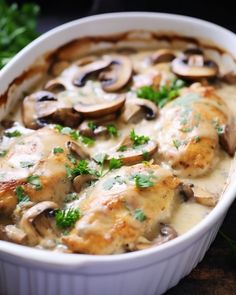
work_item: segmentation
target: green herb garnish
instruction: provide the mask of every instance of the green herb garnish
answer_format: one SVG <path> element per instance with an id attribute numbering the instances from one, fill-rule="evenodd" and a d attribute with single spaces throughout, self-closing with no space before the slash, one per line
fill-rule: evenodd
<path id="1" fill-rule="evenodd" d="M 79 133 L 80 132 L 69 127 L 64 127 L 60 125 L 56 125 L 54 126 L 55 130 L 56 130 L 65 135 L 69 135 L 71 138 L 72 139 L 76 141 L 79 140 L 83 143 L 90 146 L 94 144 L 95 140 L 89 137 L 84 136 Z"/>
<path id="2" fill-rule="evenodd" d="M 36 191 L 41 190 L 42 188 L 40 177 L 37 175 L 32 175 L 27 177 L 27 182 L 33 186 Z"/>
<path id="3" fill-rule="evenodd" d="M 119 147 L 117 151 L 123 152 L 127 150 L 129 148 L 127 146 L 123 145 Z"/>
<path id="4" fill-rule="evenodd" d="M 136 209 L 134 213 L 134 215 L 135 219 L 141 222 L 145 221 L 147 218 L 142 209 Z"/>
<path id="5" fill-rule="evenodd" d="M 64 149 L 60 147 L 55 147 L 54 149 L 53 147 L 53 152 L 54 154 L 63 153 L 64 151 Z"/>
<path id="6" fill-rule="evenodd" d="M 134 129 L 132 129 L 130 133 L 130 138 L 133 142 L 133 146 L 134 148 L 138 146 L 142 145 L 146 143 L 151 139 L 147 136 L 142 135 L 140 136 L 135 133 Z"/>
<path id="7" fill-rule="evenodd" d="M 195 143 L 201 142 L 199 141 L 201 140 L 200 136 L 195 136 L 194 139 Z"/>
<path id="8" fill-rule="evenodd" d="M 143 157 L 144 162 L 145 161 L 149 160 L 150 156 L 150 153 L 146 151 L 143 151 L 142 155 Z"/>
<path id="9" fill-rule="evenodd" d="M 183 87 L 185 86 L 185 82 L 183 80 L 178 79 L 174 80 L 173 80 L 170 86 L 161 86 L 159 90 L 157 91 L 151 86 L 144 86 L 138 89 L 137 94 L 138 97 L 153 101 L 154 103 L 160 107 L 162 107 L 168 102 L 175 98 L 179 95 L 179 90 Z"/>
<path id="10" fill-rule="evenodd" d="M 35 163 L 33 162 L 26 161 L 22 161 L 21 163 L 20 161 L 20 166 L 23 168 L 28 168 L 33 167 Z"/>
<path id="11" fill-rule="evenodd" d="M 146 188 L 154 186 L 154 182 L 151 179 L 155 178 L 153 177 L 155 176 L 148 174 L 144 174 L 138 173 L 134 175 L 133 178 L 135 181 L 136 188 L 137 187 L 142 188 Z"/>
<path id="12" fill-rule="evenodd" d="M 22 186 L 17 186 L 15 190 L 15 191 L 17 198 L 18 203 L 22 203 L 30 201 L 29 197 L 25 192 Z"/>
<path id="13" fill-rule="evenodd" d="M 56 224 L 59 228 L 63 228 L 64 229 L 72 227 L 80 217 L 80 212 L 78 209 L 70 208 L 68 209 L 62 209 L 56 210 L 55 215 Z"/>
<path id="14" fill-rule="evenodd" d="M 118 135 L 118 131 L 114 124 L 110 124 L 108 125 L 107 126 L 107 130 L 110 136 L 115 137 L 119 136 Z"/>
<path id="15" fill-rule="evenodd" d="M 13 56 L 29 43 L 38 36 L 36 29 L 36 20 L 40 10 L 38 4 L 26 3 L 20 6 L 15 3 L 9 5 L 5 0 L 0 0 L 0 69 L 8 63 L 13 57 Z"/>
<path id="16" fill-rule="evenodd" d="M 109 162 L 109 170 L 117 169 L 121 167 L 122 165 L 122 164 L 121 160 L 113 158 L 111 158 Z"/>
<path id="17" fill-rule="evenodd" d="M 9 138 L 18 137 L 22 135 L 22 133 L 20 131 L 16 130 L 15 131 L 9 132 L 5 132 L 4 135 Z"/>
<path id="18" fill-rule="evenodd" d="M 6 150 L 1 150 L 0 153 L 0 157 L 5 157 L 8 151 Z"/>
<path id="19" fill-rule="evenodd" d="M 177 150 L 178 150 L 181 145 L 182 145 L 181 141 L 177 140 L 179 139 L 175 139 L 171 142 L 173 142 L 173 144 Z"/>
<path id="20" fill-rule="evenodd" d="M 94 122 L 90 121 L 92 122 L 88 122 L 88 126 L 90 130 L 91 129 L 93 132 L 97 127 L 97 126 Z"/>

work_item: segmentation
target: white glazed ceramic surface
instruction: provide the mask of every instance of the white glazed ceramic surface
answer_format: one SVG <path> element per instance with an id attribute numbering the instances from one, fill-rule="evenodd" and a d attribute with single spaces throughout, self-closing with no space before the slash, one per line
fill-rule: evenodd
<path id="1" fill-rule="evenodd" d="M 228 209 L 236 196 L 236 186 L 233 182 L 236 173 L 233 173 L 228 187 L 219 203 L 209 215 L 190 231 L 174 240 L 160 246 L 136 252 L 110 256 L 92 256 L 86 255 L 53 253 L 22 246 L 6 242 L 0 240 L 0 295 L 6 295 L 101 295 L 144 295 L 162 294 L 169 288 L 177 284 L 181 278 L 188 274 L 204 256 L 211 243 L 214 239 Z M 173 32 L 181 35 L 207 39 L 231 53 L 235 58 L 236 54 L 236 35 L 214 24 L 192 18 L 168 14 L 148 13 L 116 13 L 89 17 L 63 25 L 43 35 L 24 49 L 0 72 L 0 95 L 4 93 L 12 81 L 31 65 L 37 57 L 67 42 L 80 37 L 112 34 L 137 29 L 142 29 L 165 32 Z M 13 104 L 16 95 L 8 101 L 7 108 L 0 108 L 0 119 Z"/>

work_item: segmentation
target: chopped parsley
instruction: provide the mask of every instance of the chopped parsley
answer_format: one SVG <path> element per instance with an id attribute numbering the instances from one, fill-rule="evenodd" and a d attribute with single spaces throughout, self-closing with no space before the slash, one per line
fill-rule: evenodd
<path id="1" fill-rule="evenodd" d="M 122 164 L 121 160 L 113 158 L 111 158 L 111 160 L 109 162 L 109 170 L 117 169 L 121 167 L 122 165 Z"/>
<path id="2" fill-rule="evenodd" d="M 144 162 L 145 161 L 149 160 L 150 156 L 149 152 L 145 151 L 144 150 L 142 154 L 143 158 Z"/>
<path id="3" fill-rule="evenodd" d="M 83 143 L 89 146 L 93 145 L 95 142 L 95 140 L 89 137 L 83 136 L 84 135 L 79 135 L 79 138 L 82 142 Z"/>
<path id="4" fill-rule="evenodd" d="M 68 178 L 73 178 L 78 175 L 83 175 L 88 174 L 98 176 L 100 175 L 99 172 L 90 168 L 89 165 L 88 161 L 84 160 L 79 160 L 74 167 L 69 167 L 68 165 L 64 166 L 66 167 L 66 173 Z"/>
<path id="5" fill-rule="evenodd" d="M 18 203 L 22 203 L 30 201 L 30 198 L 29 197 L 25 192 L 22 186 L 17 186 L 15 190 L 16 195 Z"/>
<path id="6" fill-rule="evenodd" d="M 35 163 L 33 162 L 27 161 L 24 161 L 20 162 L 21 169 L 22 168 L 28 168 L 33 167 Z"/>
<path id="7" fill-rule="evenodd" d="M 79 140 L 83 143 L 90 146 L 94 144 L 95 140 L 89 137 L 84 136 L 79 133 L 80 132 L 69 127 L 64 127 L 60 125 L 55 125 L 54 128 L 62 134 L 67 135 L 69 135 L 71 138 L 72 139 L 76 141 Z"/>
<path id="8" fill-rule="evenodd" d="M 66 194 L 65 198 L 64 199 L 65 204 L 66 203 L 71 202 L 75 200 L 77 200 L 79 195 L 75 192 L 70 193 Z"/>
<path id="9" fill-rule="evenodd" d="M 42 186 L 40 178 L 38 175 L 31 175 L 27 177 L 27 182 L 33 186 L 36 191 L 41 190 L 42 188 Z"/>
<path id="10" fill-rule="evenodd" d="M 167 103 L 178 96 L 179 94 L 179 90 L 183 87 L 185 86 L 185 82 L 183 80 L 179 79 L 174 79 L 169 87 L 165 85 L 160 87 L 159 91 L 155 90 L 152 86 L 143 86 L 138 89 L 137 94 L 138 97 L 153 101 L 154 103 L 160 107 L 162 107 Z"/>
<path id="11" fill-rule="evenodd" d="M 193 129 L 193 127 L 184 127 L 180 129 L 181 132 L 186 133 L 191 132 Z"/>
<path id="12" fill-rule="evenodd" d="M 118 131 L 114 124 L 110 124 L 108 125 L 107 126 L 107 130 L 110 136 L 115 137 L 119 136 L 118 135 Z"/>
<path id="13" fill-rule="evenodd" d="M 91 129 L 93 132 L 97 127 L 97 126 L 94 122 L 90 121 L 89 123 L 88 121 L 88 125 L 89 129 Z"/>
<path id="14" fill-rule="evenodd" d="M 130 138 L 133 142 L 133 146 L 134 148 L 138 146 L 142 145 L 146 143 L 151 139 L 147 136 L 142 135 L 140 136 L 135 133 L 134 129 L 132 129 L 130 133 Z"/>
<path id="15" fill-rule="evenodd" d="M 64 229 L 72 227 L 80 217 L 81 215 L 79 210 L 78 209 L 70 208 L 68 209 L 59 209 L 55 211 L 55 218 L 57 227 Z"/>
<path id="16" fill-rule="evenodd" d="M 176 139 L 175 139 L 172 141 L 174 146 L 178 151 L 179 148 L 182 144 L 180 140 Z"/>
<path id="17" fill-rule="evenodd" d="M 195 143 L 196 143 L 200 142 L 201 138 L 199 136 L 195 136 L 194 139 Z"/>
<path id="18" fill-rule="evenodd" d="M 0 157 L 5 157 L 8 151 L 6 150 L 1 150 L 0 153 Z"/>
<path id="19" fill-rule="evenodd" d="M 54 154 L 63 153 L 64 151 L 64 149 L 60 147 L 55 147 L 54 149 L 53 147 L 53 152 Z"/>
<path id="20" fill-rule="evenodd" d="M 135 219 L 141 222 L 145 221 L 147 218 L 142 209 L 138 208 L 140 209 L 136 209 L 134 213 L 134 215 Z"/>
<path id="21" fill-rule="evenodd" d="M 138 173 L 134 175 L 133 178 L 135 181 L 136 188 L 137 187 L 142 188 L 146 188 L 154 186 L 154 182 L 151 180 L 155 177 L 153 175 L 147 174 Z"/>
<path id="22" fill-rule="evenodd" d="M 22 135 L 22 133 L 20 131 L 16 130 L 15 131 L 9 132 L 5 132 L 4 135 L 9 138 L 18 137 Z"/>
<path id="23" fill-rule="evenodd" d="M 119 147 L 117 151 L 123 152 L 127 150 L 129 148 L 127 146 L 123 145 Z"/>

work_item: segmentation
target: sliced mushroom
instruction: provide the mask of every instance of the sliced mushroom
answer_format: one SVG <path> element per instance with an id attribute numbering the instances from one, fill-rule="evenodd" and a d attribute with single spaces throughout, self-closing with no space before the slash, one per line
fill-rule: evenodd
<path id="1" fill-rule="evenodd" d="M 79 69 L 78 73 L 74 79 L 73 82 L 74 85 L 78 87 L 81 87 L 85 85 L 86 80 L 91 74 L 96 73 L 106 68 L 111 64 L 111 60 L 109 59 L 100 59 L 102 60 L 98 60 L 91 63 L 86 64 L 81 68 Z"/>
<path id="2" fill-rule="evenodd" d="M 74 109 L 85 117 L 90 118 L 96 118 L 110 114 L 115 112 L 121 109 L 123 106 L 125 102 L 125 96 L 123 95 L 119 95 L 116 99 L 98 104 L 91 104 L 79 103 L 74 106 Z"/>
<path id="3" fill-rule="evenodd" d="M 185 202 L 193 198 L 194 197 L 194 193 L 192 188 L 193 186 L 188 184 L 182 183 L 180 183 L 177 188 L 177 193 L 182 197 Z"/>
<path id="4" fill-rule="evenodd" d="M 202 55 L 203 57 L 204 53 L 199 47 L 190 47 L 184 50 L 184 55 Z"/>
<path id="5" fill-rule="evenodd" d="M 68 141 L 67 144 L 68 149 L 73 153 L 74 153 L 81 159 L 85 159 L 90 157 L 90 155 L 80 146 L 76 143 L 71 141 Z"/>
<path id="6" fill-rule="evenodd" d="M 132 143 L 129 137 L 126 137 L 119 145 L 119 146 L 115 152 L 108 155 L 108 160 L 112 159 L 110 158 L 115 158 L 121 160 L 124 165 L 132 165 L 140 162 L 146 160 L 150 159 L 153 154 L 157 151 L 157 144 L 154 140 L 150 140 L 145 144 L 144 144 L 138 148 L 134 148 L 132 147 Z M 120 147 L 125 147 L 125 151 L 118 151 L 122 148 Z"/>
<path id="7" fill-rule="evenodd" d="M 125 122 L 129 122 L 135 123 L 142 119 L 145 116 L 146 119 L 149 120 L 155 119 L 158 113 L 158 107 L 151 101 L 145 99 L 133 97 L 126 101 L 125 107 L 123 112 L 121 116 L 121 120 Z"/>
<path id="8" fill-rule="evenodd" d="M 53 80 L 49 80 L 44 87 L 45 90 L 54 92 L 55 93 L 62 92 L 60 91 L 65 91 L 66 89 L 66 85 L 58 79 L 51 79 Z"/>
<path id="9" fill-rule="evenodd" d="M 213 194 L 208 191 L 201 188 L 197 186 L 194 186 L 193 189 L 194 194 L 194 198 L 196 202 L 206 206 L 213 207 L 215 206 L 217 202 L 217 198 L 216 195 Z"/>
<path id="10" fill-rule="evenodd" d="M 168 49 L 160 49 L 158 50 L 150 56 L 150 60 L 152 64 L 163 63 L 170 62 L 176 57 L 172 50 Z"/>
<path id="11" fill-rule="evenodd" d="M 172 70 L 174 73 L 182 78 L 193 80 L 197 80 L 205 78 L 207 79 L 216 77 L 218 73 L 218 66 L 214 61 L 205 59 L 204 56 L 200 55 L 187 55 L 189 56 L 179 57 L 175 58 L 172 62 Z"/>
<path id="12" fill-rule="evenodd" d="M 227 124 L 224 128 L 223 132 L 220 134 L 219 135 L 219 140 L 220 144 L 222 147 L 229 155 L 233 157 L 235 153 L 236 147 L 236 131 L 233 123 L 229 124 Z"/>
<path id="13" fill-rule="evenodd" d="M 52 76 L 57 76 L 61 74 L 62 71 L 66 69 L 69 65 L 69 62 L 67 61 L 58 61 L 56 62 L 51 66 L 49 70 L 50 74 L 54 75 Z"/>
<path id="14" fill-rule="evenodd" d="M 76 176 L 73 180 L 73 185 L 76 192 L 79 193 L 84 185 L 89 182 L 96 180 L 98 179 L 93 175 L 87 174 L 83 174 L 85 175 L 80 175 Z"/>
<path id="15" fill-rule="evenodd" d="M 136 123 L 141 120 L 141 119 L 143 116 L 142 108 L 139 106 L 132 103 L 126 102 L 124 109 L 124 110 L 121 115 L 120 119 L 126 123 Z"/>
<path id="16" fill-rule="evenodd" d="M 55 203 L 50 201 L 45 201 L 38 203 L 29 209 L 24 213 L 20 222 L 20 228 L 26 233 L 27 237 L 27 243 L 32 246 L 37 245 L 42 237 L 39 233 L 37 229 L 37 217 L 38 217 L 42 214 L 48 211 L 57 209 L 58 207 L 59 206 Z"/>
<path id="17" fill-rule="evenodd" d="M 65 125 L 72 127 L 78 126 L 81 120 L 81 115 L 74 111 L 71 106 L 70 102 L 66 105 L 60 102 L 53 93 L 46 91 L 40 91 L 32 94 L 26 97 L 23 102 L 22 111 L 24 125 L 28 128 L 37 129 L 43 126 L 48 123 L 55 123 Z"/>
<path id="18" fill-rule="evenodd" d="M 109 92 L 115 92 L 126 86 L 129 81 L 130 81 L 132 74 L 132 64 L 130 59 L 126 56 L 118 55 L 113 55 L 115 56 L 111 56 L 111 62 L 109 67 L 104 71 L 103 71 L 99 74 L 99 78 L 102 84 L 102 87 L 104 91 Z"/>
<path id="19" fill-rule="evenodd" d="M 26 233 L 22 230 L 18 228 L 14 225 L 6 225 L 4 229 L 6 237 L 7 240 L 18 244 L 24 244 L 26 239 Z"/>
<path id="20" fill-rule="evenodd" d="M 85 56 L 76 61 L 76 65 L 82 67 L 80 66 L 84 66 L 91 63 L 96 61 L 98 58 L 95 56 L 91 55 L 89 56 Z"/>
<path id="21" fill-rule="evenodd" d="M 178 235 L 174 228 L 169 225 L 165 224 L 160 224 L 160 233 L 158 237 L 154 240 L 154 244 L 156 245 L 160 245 L 169 241 L 176 238 Z"/>

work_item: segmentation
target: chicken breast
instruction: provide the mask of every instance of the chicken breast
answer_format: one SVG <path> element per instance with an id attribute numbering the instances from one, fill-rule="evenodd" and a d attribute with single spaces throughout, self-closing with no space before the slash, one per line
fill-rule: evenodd
<path id="1" fill-rule="evenodd" d="M 62 198 L 71 188 L 71 182 L 66 176 L 66 170 L 65 165 L 70 163 L 67 157 L 69 152 L 66 144 L 71 138 L 67 135 L 63 135 L 52 129 L 48 128 L 43 128 L 39 130 L 30 132 L 30 133 L 16 138 L 10 145 L 5 157 L 0 158 L 0 169 L 1 173 L 0 184 L 0 214 L 5 214 L 9 215 L 14 209 L 17 203 L 16 190 L 17 186 L 22 186 L 24 193 L 29 197 L 31 201 L 36 202 L 47 200 L 56 202 L 60 204 Z M 61 152 L 57 152 L 54 148 L 61 148 Z"/>
<path id="2" fill-rule="evenodd" d="M 159 147 L 159 151 L 160 159 L 173 169 L 176 174 L 185 177 L 194 177 L 202 175 L 211 170 L 219 159 L 219 133 L 223 131 L 226 125 L 231 119 L 230 111 L 220 97 L 216 95 L 213 87 L 204 87 L 199 83 L 195 83 L 189 88 L 183 89 L 179 98 L 170 103 L 162 109 L 159 122 L 157 136 Z"/>
<path id="3" fill-rule="evenodd" d="M 66 244 L 71 251 L 75 252 L 91 254 L 109 254 L 120 253 L 133 250 L 137 250 L 138 246 L 145 239 L 151 240 L 158 235 L 160 222 L 168 222 L 175 207 L 178 206 L 179 198 L 176 189 L 180 181 L 176 178 L 168 171 L 156 165 L 146 164 L 139 164 L 129 167 L 124 167 L 108 174 L 94 185 L 94 187 L 88 191 L 88 195 L 80 200 L 79 207 L 82 217 L 68 235 L 62 237 L 62 242 Z"/>

